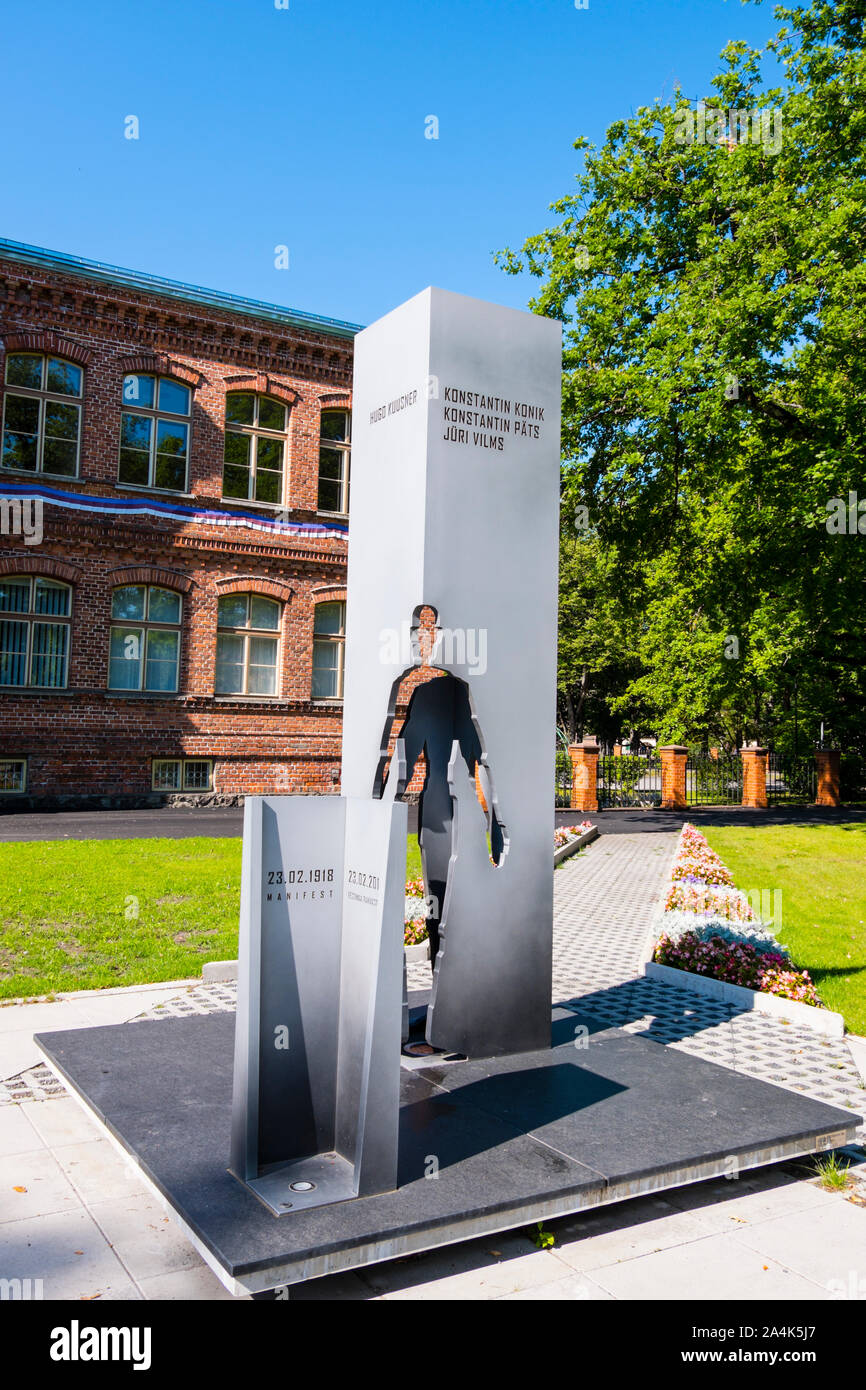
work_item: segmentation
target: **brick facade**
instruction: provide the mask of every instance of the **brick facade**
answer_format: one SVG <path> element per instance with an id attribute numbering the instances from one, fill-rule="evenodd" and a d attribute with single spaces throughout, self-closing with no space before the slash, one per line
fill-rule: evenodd
<path id="1" fill-rule="evenodd" d="M 686 781 L 687 747 L 679 745 L 668 745 L 660 748 L 661 772 L 661 809 L 683 810 L 687 806 Z"/>
<path id="2" fill-rule="evenodd" d="M 569 744 L 569 754 L 572 766 L 572 792 L 570 800 L 571 809 L 579 810 L 585 813 L 598 811 L 597 788 L 599 745 L 592 739 L 585 739 L 582 744 Z"/>
<path id="3" fill-rule="evenodd" d="M 838 807 L 841 803 L 840 784 L 841 754 L 838 750 L 817 750 L 815 754 L 816 766 L 816 805 Z"/>
<path id="4" fill-rule="evenodd" d="M 28 486 L 53 489 L 68 505 L 44 500 L 42 542 L 30 545 L 5 524 L 0 539 L 0 576 L 32 574 L 61 580 L 73 586 L 67 685 L 62 689 L 0 688 L 0 758 L 27 758 L 27 794 L 0 794 L 0 810 L 57 805 L 147 805 L 169 800 L 234 800 L 246 793 L 293 792 L 332 794 L 339 791 L 341 703 L 311 699 L 314 609 L 319 602 L 345 598 L 346 522 L 317 513 L 320 419 L 323 408 L 351 408 L 352 325 L 317 324 L 286 311 L 184 300 L 182 287 L 146 287 L 62 264 L 50 253 L 18 259 L 7 247 L 0 250 L 0 391 L 9 352 L 38 352 L 62 357 L 84 368 L 78 476 L 66 479 L 0 467 L 0 496 Z M 192 388 L 188 492 L 171 494 L 117 483 L 123 377 L 133 371 L 171 378 Z M 156 584 L 182 596 L 180 670 L 177 694 L 123 693 L 107 689 L 112 589 L 124 584 Z M 278 399 L 288 406 L 286 507 L 279 512 L 255 502 L 233 503 L 222 496 L 226 392 L 250 390 Z M 281 605 L 277 694 L 273 697 L 215 695 L 217 599 L 229 593 L 255 593 L 275 598 Z M 151 790 L 152 758 L 212 758 L 213 792 L 191 798 Z M 183 506 L 193 515 L 105 515 L 96 509 L 99 498 Z M 266 528 L 236 523 L 241 513 L 262 517 Z M 401 693 L 400 713 L 417 674 Z M 324 529 L 305 535 L 303 525 Z"/>
<path id="5" fill-rule="evenodd" d="M 768 805 L 766 783 L 768 759 L 768 750 L 762 747 L 751 746 L 740 749 L 743 773 L 743 782 L 742 805 L 751 809 L 766 809 Z"/>

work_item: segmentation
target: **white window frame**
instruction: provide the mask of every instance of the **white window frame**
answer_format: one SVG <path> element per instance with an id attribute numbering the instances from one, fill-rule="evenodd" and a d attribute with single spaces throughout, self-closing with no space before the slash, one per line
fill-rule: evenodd
<path id="1" fill-rule="evenodd" d="M 313 637 L 313 653 L 317 643 L 327 643 L 337 647 L 337 675 L 338 695 L 318 696 L 312 694 L 312 684 L 315 672 L 315 664 L 311 668 L 311 700 L 315 703 L 325 703 L 343 700 L 344 696 L 346 610 L 346 600 L 334 599 L 325 599 L 316 604 L 314 608 Z M 318 608 L 332 603 L 340 603 L 342 610 L 342 622 L 340 634 L 315 633 L 315 615 Z"/>
<path id="2" fill-rule="evenodd" d="M 121 391 L 121 424 L 118 455 L 117 485 L 122 488 L 129 488 L 175 496 L 189 495 L 194 395 L 193 387 L 182 380 L 148 371 L 124 373 Z M 154 482 L 157 456 L 158 427 L 161 420 L 171 423 L 184 424 L 187 430 L 187 442 L 184 483 L 182 489 L 160 487 Z M 145 416 L 153 420 L 148 455 L 148 483 L 131 483 L 121 479 L 120 473 L 122 452 L 124 448 L 122 418 L 124 414 Z M 163 380 L 187 391 L 189 398 L 189 409 L 186 415 L 162 410 L 158 407 L 159 387 Z M 154 381 L 154 407 L 143 406 L 127 401 L 124 396 L 125 381 L 131 377 L 148 378 Z M 144 453 L 143 449 L 134 452 Z"/>
<path id="3" fill-rule="evenodd" d="M 3 417 L 0 432 L 0 476 L 6 473 L 32 477 L 41 476 L 68 480 L 79 477 L 80 471 L 81 441 L 84 392 L 84 367 L 59 353 L 48 353 L 8 350 L 4 366 L 3 381 Z M 18 395 L 39 401 L 39 415 L 37 429 L 37 466 L 35 470 L 14 468 L 2 465 L 2 442 L 5 437 L 7 399 Z M 70 474 L 53 473 L 43 468 L 45 437 L 45 410 L 48 402 L 73 405 L 77 408 L 78 423 L 75 445 L 75 472 Z M 51 392 L 46 389 L 26 387 L 7 382 L 6 375 L 10 358 L 25 356 L 41 359 L 42 367 L 41 381 L 46 381 L 48 359 L 64 362 L 79 371 L 81 379 L 81 389 L 78 395 Z"/>
<path id="4" fill-rule="evenodd" d="M 282 511 L 287 506 L 289 471 L 289 444 L 290 408 L 289 403 L 265 392 L 238 390 L 226 391 L 226 401 L 230 395 L 251 395 L 254 399 L 254 423 L 249 426 L 225 420 L 223 455 L 223 472 L 221 484 L 222 500 L 229 504 L 269 508 Z M 225 495 L 225 438 L 231 433 L 243 435 L 254 442 L 260 437 L 281 441 L 283 448 L 282 477 L 279 501 L 275 502 L 258 501 L 253 494 L 246 499 Z M 285 410 L 285 431 L 272 430 L 259 425 L 260 403 L 262 399 L 272 401 Z M 249 488 L 254 495 L 258 469 L 257 447 L 250 447 Z"/>
<path id="5" fill-rule="evenodd" d="M 160 758 L 151 760 L 151 784 L 152 790 L 180 793 L 185 792 L 212 792 L 214 788 L 214 759 L 202 758 Z M 208 785 L 204 787 L 187 785 L 187 767 L 191 764 L 205 764 L 208 769 Z M 157 782 L 157 766 L 164 766 L 170 764 L 176 766 L 178 770 L 178 785 L 174 787 L 167 787 Z"/>
<path id="6" fill-rule="evenodd" d="M 0 767 L 6 764 L 20 765 L 23 770 L 22 775 L 22 785 L 18 788 L 5 788 L 0 785 L 0 796 L 15 796 L 25 794 L 27 790 L 28 772 L 28 760 L 26 757 L 22 758 L 6 758 L 0 758 Z"/>
<path id="7" fill-rule="evenodd" d="M 318 515 L 347 518 L 349 513 L 352 428 L 352 411 L 349 407 L 329 406 L 323 408 L 320 415 L 319 460 L 317 471 L 317 511 Z M 318 507 L 318 491 L 321 480 L 320 468 L 321 460 L 321 452 L 324 448 L 341 452 L 343 460 L 342 476 L 340 480 L 340 499 L 342 510 L 333 511 Z M 347 437 L 345 441 L 326 440 L 321 434 L 321 416 L 327 413 L 340 413 L 346 416 L 347 426 Z M 334 482 L 338 480 L 326 479 L 327 482 Z"/>
<path id="8" fill-rule="evenodd" d="M 219 659 L 219 639 L 221 635 L 244 638 L 243 681 L 244 691 L 214 691 L 216 699 L 236 699 L 273 701 L 281 698 L 283 648 L 282 644 L 284 604 L 268 595 L 258 594 L 253 589 L 237 595 L 232 594 L 225 597 L 245 597 L 247 601 L 247 614 L 251 611 L 251 598 L 258 597 L 277 605 L 278 623 L 275 629 L 241 628 L 219 624 L 219 599 L 217 614 L 217 643 L 214 684 L 216 687 L 216 670 Z M 273 694 L 250 693 L 248 689 L 250 668 L 250 642 L 251 638 L 266 638 L 276 641 L 275 678 L 275 688 Z"/>
<path id="9" fill-rule="evenodd" d="M 110 617 L 109 628 L 108 668 L 106 690 L 113 695 L 142 696 L 160 696 L 168 698 L 179 693 L 179 683 L 184 613 L 184 596 L 163 584 L 115 584 L 112 589 L 112 608 L 115 591 L 122 588 L 145 588 L 145 613 L 150 614 L 150 593 L 152 589 L 162 590 L 175 594 L 179 601 L 179 619 L 177 623 L 153 621 L 147 616 L 143 619 L 132 619 L 126 620 Z M 150 690 L 144 685 L 147 663 L 147 641 L 150 630 L 173 632 L 178 633 L 177 654 L 173 690 Z M 112 656 L 111 651 L 112 633 L 116 631 L 131 630 L 140 633 L 141 651 L 139 659 L 139 687 L 115 687 L 110 685 Z"/>
<path id="10" fill-rule="evenodd" d="M 31 584 L 27 612 L 0 611 L 0 622 L 21 622 L 27 624 L 27 649 L 25 663 L 27 678 L 22 684 L 0 684 L 0 689 L 7 691 L 15 690 L 49 692 L 68 688 L 69 664 L 71 654 L 73 593 L 72 585 L 61 581 L 54 580 L 51 576 L 34 574 L 12 574 L 1 577 L 6 581 L 27 580 Z M 34 623 L 67 628 L 67 634 L 62 683 L 54 685 L 36 685 L 32 680 L 33 643 L 32 630 Z M 36 583 L 41 579 L 66 591 L 69 597 L 68 613 L 64 615 L 40 614 L 34 610 Z"/>

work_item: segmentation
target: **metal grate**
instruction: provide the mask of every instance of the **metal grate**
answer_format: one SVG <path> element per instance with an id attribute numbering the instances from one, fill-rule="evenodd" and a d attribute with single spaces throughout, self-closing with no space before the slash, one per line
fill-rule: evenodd
<path id="1" fill-rule="evenodd" d="M 814 803 L 817 792 L 817 784 L 815 760 L 812 755 L 800 757 L 772 752 L 768 754 L 766 784 L 768 804 Z"/>
<path id="2" fill-rule="evenodd" d="M 556 808 L 569 807 L 571 803 L 573 781 L 571 757 L 568 752 L 557 748 L 556 758 L 555 801 Z"/>
<path id="3" fill-rule="evenodd" d="M 686 765 L 686 799 L 688 805 L 733 805 L 742 803 L 742 764 L 739 757 L 722 756 L 715 758 L 708 755 L 688 758 Z"/>
<path id="4" fill-rule="evenodd" d="M 660 805 L 662 794 L 661 759 L 655 756 L 624 755 L 620 756 L 607 756 L 598 758 L 597 777 L 597 795 L 600 808 L 631 807 L 651 807 Z"/>
<path id="5" fill-rule="evenodd" d="M 843 803 L 856 803 L 866 801 L 866 758 L 856 754 L 844 754 L 840 760 L 840 796 Z"/>

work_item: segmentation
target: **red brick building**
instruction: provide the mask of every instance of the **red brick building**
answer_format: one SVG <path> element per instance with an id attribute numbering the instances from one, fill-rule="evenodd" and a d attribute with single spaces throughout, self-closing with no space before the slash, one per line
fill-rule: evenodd
<path id="1" fill-rule="evenodd" d="M 76 805 L 149 805 L 169 799 L 232 800 L 245 792 L 338 791 L 354 326 L 0 240 L 0 728 L 0 809 Z"/>

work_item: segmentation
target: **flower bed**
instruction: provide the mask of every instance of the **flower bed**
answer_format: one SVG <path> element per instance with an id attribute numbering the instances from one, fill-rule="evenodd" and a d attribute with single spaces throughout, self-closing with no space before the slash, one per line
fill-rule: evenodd
<path id="1" fill-rule="evenodd" d="M 429 938 L 428 920 L 430 911 L 430 905 L 425 894 L 425 887 L 423 879 L 407 880 L 405 894 L 404 923 L 404 945 L 409 946 L 421 944 Z"/>
<path id="2" fill-rule="evenodd" d="M 695 932 L 688 932 L 675 941 L 663 933 L 657 944 L 653 959 L 658 963 L 766 993 L 774 994 L 798 1002 L 817 1006 L 820 1002 L 808 972 L 795 970 L 787 956 L 777 951 L 759 951 L 753 944 L 723 939 L 717 936 L 703 939 Z"/>
<path id="3" fill-rule="evenodd" d="M 678 911 L 705 917 L 722 918 L 730 922 L 750 922 L 754 920 L 754 912 L 746 895 L 739 890 L 722 885 L 708 885 L 693 877 L 672 882 L 665 900 L 665 912 Z"/>
<path id="4" fill-rule="evenodd" d="M 578 824 L 556 828 L 554 832 L 554 849 L 562 848 L 573 839 L 594 828 L 593 822 L 586 820 Z"/>
<path id="5" fill-rule="evenodd" d="M 654 963 L 809 1005 L 822 1005 L 809 973 L 798 969 L 765 923 L 758 920 L 746 895 L 734 887 L 729 870 L 695 827 L 687 823 L 682 830 L 671 874 L 671 885 L 666 895 L 660 935 L 653 952 Z"/>

